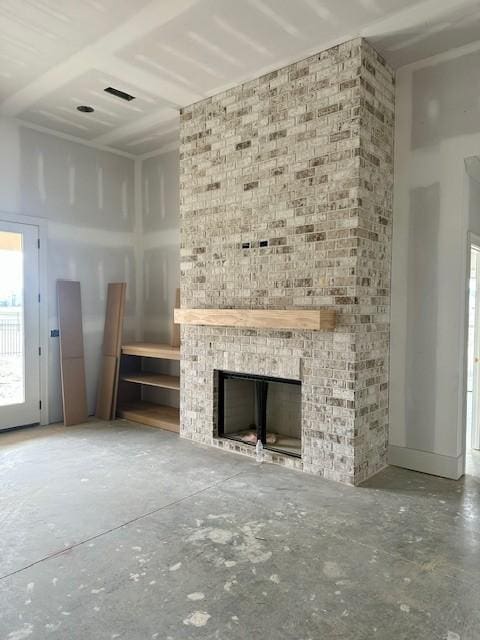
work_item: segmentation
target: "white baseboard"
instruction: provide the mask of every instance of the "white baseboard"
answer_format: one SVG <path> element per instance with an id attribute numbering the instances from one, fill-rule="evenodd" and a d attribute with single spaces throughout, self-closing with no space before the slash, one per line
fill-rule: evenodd
<path id="1" fill-rule="evenodd" d="M 452 457 L 439 454 L 392 445 L 388 447 L 388 464 L 446 478 L 458 480 L 464 472 L 464 456 Z"/>

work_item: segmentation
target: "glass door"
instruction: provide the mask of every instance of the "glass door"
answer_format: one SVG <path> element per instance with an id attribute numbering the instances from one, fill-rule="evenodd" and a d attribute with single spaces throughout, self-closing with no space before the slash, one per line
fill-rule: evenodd
<path id="1" fill-rule="evenodd" d="M 0 221 L 0 430 L 14 427 L 39 423 L 40 419 L 39 281 L 39 265 L 38 228 L 34 226 Z"/>

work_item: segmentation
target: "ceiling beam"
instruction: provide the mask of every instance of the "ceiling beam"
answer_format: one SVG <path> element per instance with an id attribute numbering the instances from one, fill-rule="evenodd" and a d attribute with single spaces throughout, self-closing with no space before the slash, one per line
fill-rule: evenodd
<path id="1" fill-rule="evenodd" d="M 361 35 L 368 38 L 380 38 L 403 32 L 406 30 L 422 27 L 425 23 L 432 24 L 437 20 L 464 7 L 467 7 L 472 4 L 471 0 L 424 0 L 415 4 L 400 11 L 394 13 L 385 18 L 380 18 L 372 23 L 361 31 Z"/>
<path id="2" fill-rule="evenodd" d="M 116 128 L 94 139 L 95 144 L 100 145 L 110 145 L 124 139 L 138 134 L 157 126 L 161 128 L 168 123 L 174 123 L 178 118 L 178 112 L 170 108 L 166 107 L 156 110 L 146 116 L 124 125 Z"/>
<path id="3" fill-rule="evenodd" d="M 203 98 L 203 95 L 193 92 L 181 85 L 170 81 L 153 74 L 114 56 L 108 57 L 103 56 L 101 61 L 96 63 L 96 68 L 115 77 L 129 79 L 127 83 L 133 85 L 144 91 L 148 94 L 156 96 L 163 102 L 177 108 L 191 104 Z"/>
<path id="4" fill-rule="evenodd" d="M 116 52 L 180 15 L 198 2 L 198 0 L 153 0 L 141 9 L 127 21 L 93 43 L 79 51 L 63 62 L 52 68 L 22 89 L 6 99 L 0 106 L 0 113 L 14 117 L 23 112 L 42 98 L 65 85 L 66 79 L 71 80 L 82 75 L 92 68 L 96 68 L 100 61 L 107 55 L 113 56 Z M 173 83 L 169 83 L 174 98 Z"/>

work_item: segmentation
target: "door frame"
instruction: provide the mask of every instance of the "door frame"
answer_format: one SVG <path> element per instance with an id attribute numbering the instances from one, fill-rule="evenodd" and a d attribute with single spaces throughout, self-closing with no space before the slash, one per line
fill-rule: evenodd
<path id="1" fill-rule="evenodd" d="M 466 449 L 465 453 L 469 448 L 480 449 L 480 429 L 478 423 L 480 416 L 480 396 L 479 382 L 480 370 L 475 364 L 480 344 L 480 328 L 478 325 L 480 322 L 480 312 L 479 308 L 480 300 L 480 293 L 478 289 L 480 279 L 476 278 L 477 282 L 476 287 L 473 338 L 473 344 L 474 350 L 473 355 L 472 406 L 471 442 L 465 443 Z M 478 262 L 480 255 L 480 237 L 478 242 L 470 242 L 470 262 L 473 248 L 477 250 L 477 257 L 476 274 L 478 275 L 480 268 Z"/>
<path id="2" fill-rule="evenodd" d="M 39 292 L 40 296 L 39 313 L 39 338 L 41 353 L 39 365 L 40 381 L 40 399 L 41 403 L 40 416 L 40 425 L 47 425 L 49 422 L 49 400 L 48 373 L 49 351 L 48 326 L 48 292 L 47 259 L 48 253 L 47 249 L 48 229 L 48 221 L 44 218 L 4 212 L 0 210 L 0 221 L 20 224 L 24 224 L 38 228 L 38 236 L 40 241 L 39 254 Z"/>

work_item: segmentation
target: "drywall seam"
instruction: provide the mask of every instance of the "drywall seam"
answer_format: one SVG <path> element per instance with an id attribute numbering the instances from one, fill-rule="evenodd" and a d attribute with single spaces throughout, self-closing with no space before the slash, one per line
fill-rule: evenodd
<path id="1" fill-rule="evenodd" d="M 49 424 L 49 372 L 48 368 L 49 358 L 49 350 L 48 329 L 49 325 L 48 306 L 48 276 L 47 269 L 48 247 L 48 222 L 46 218 L 28 216 L 21 214 L 4 213 L 0 210 L 0 219 L 4 221 L 30 225 L 35 226 L 38 230 L 38 236 L 40 241 L 39 256 L 39 290 L 40 300 L 44 302 L 39 305 L 39 345 L 42 354 L 39 361 L 40 373 L 40 399 L 41 403 L 40 416 L 40 424 L 45 425 Z"/>
<path id="2" fill-rule="evenodd" d="M 144 244 L 143 227 L 143 208 L 142 204 L 143 200 L 142 183 L 142 159 L 136 158 L 134 162 L 134 216 L 135 220 L 134 233 L 134 248 L 136 268 L 135 271 L 136 293 L 135 306 L 135 335 L 137 341 L 143 339 L 143 322 L 144 318 L 143 301 L 144 296 L 143 287 Z"/>
<path id="3" fill-rule="evenodd" d="M 440 454 L 390 445 L 388 449 L 388 464 L 405 468 L 420 472 L 456 480 L 460 478 L 463 474 L 464 464 L 464 455 L 462 454 L 456 457 L 446 456 Z"/>

